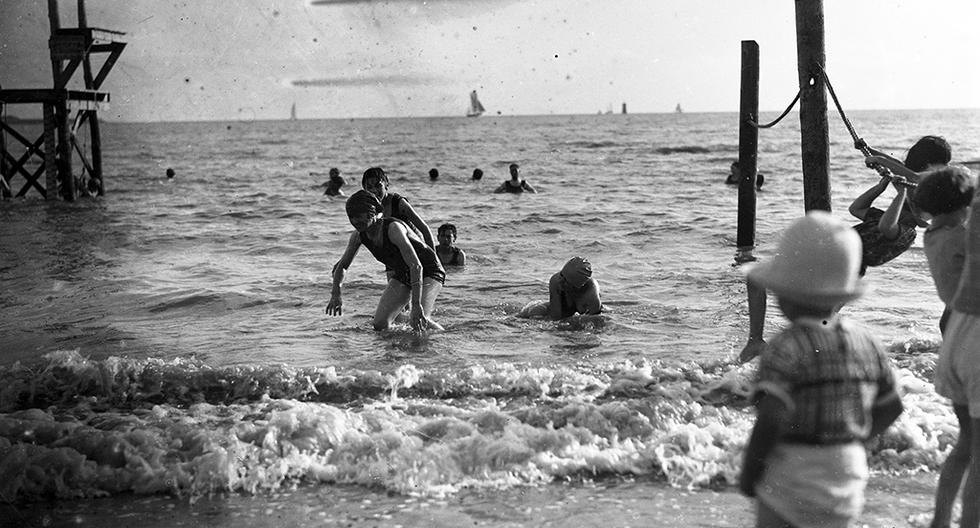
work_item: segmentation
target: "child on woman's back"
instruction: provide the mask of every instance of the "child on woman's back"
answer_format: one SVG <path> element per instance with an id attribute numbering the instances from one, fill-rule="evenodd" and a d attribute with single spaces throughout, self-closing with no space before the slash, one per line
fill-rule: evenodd
<path id="1" fill-rule="evenodd" d="M 757 407 L 757 420 L 747 446 L 740 481 L 741 492 L 757 499 L 757 527 L 816 526 L 847 526 L 861 513 L 868 471 L 864 442 L 885 429 L 902 413 L 902 403 L 895 389 L 895 378 L 881 343 L 864 328 L 838 316 L 838 306 L 860 297 L 864 289 L 858 274 L 861 256 L 860 238 L 849 226 L 824 211 L 812 211 L 794 223 L 782 234 L 775 257 L 748 270 L 748 281 L 777 295 L 780 308 L 792 324 L 767 344 L 761 354 L 753 400 Z"/>

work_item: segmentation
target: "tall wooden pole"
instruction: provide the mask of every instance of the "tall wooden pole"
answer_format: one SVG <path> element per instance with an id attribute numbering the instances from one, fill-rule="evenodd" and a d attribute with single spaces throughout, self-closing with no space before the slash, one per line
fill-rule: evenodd
<path id="1" fill-rule="evenodd" d="M 85 110 L 89 126 L 92 158 L 92 173 L 89 177 L 94 186 L 96 195 L 100 196 L 104 195 L 104 181 L 102 171 L 101 136 L 97 110 Z M 94 83 L 89 52 L 83 58 L 83 72 L 85 87 L 89 90 L 98 90 Z M 87 27 L 87 18 L 85 6 L 85 0 L 77 0 L 78 23 L 80 28 Z"/>
<path id="2" fill-rule="evenodd" d="M 816 209 L 831 211 L 829 168 L 829 140 L 827 114 L 827 100 L 823 75 L 826 60 L 824 34 L 823 0 L 796 0 L 796 20 L 799 84 L 801 93 L 800 106 L 802 165 L 804 184 L 804 203 L 805 211 Z"/>
<path id="3" fill-rule="evenodd" d="M 758 122 L 759 88 L 759 47 L 756 41 L 741 41 L 741 77 L 739 131 L 739 168 L 740 172 L 738 198 L 737 261 L 752 260 L 750 251 L 755 246 L 756 194 L 755 184 L 757 169 L 758 129 L 753 124 Z"/>
<path id="4" fill-rule="evenodd" d="M 7 181 L 8 164 L 6 155 L 7 151 L 6 140 L 6 130 L 0 130 L 0 179 L 4 179 L 0 184 L 0 199 L 8 198 L 11 194 L 9 190 L 9 185 Z M 3 102 L 0 102 L 0 120 L 3 120 L 5 116 L 5 106 Z"/>

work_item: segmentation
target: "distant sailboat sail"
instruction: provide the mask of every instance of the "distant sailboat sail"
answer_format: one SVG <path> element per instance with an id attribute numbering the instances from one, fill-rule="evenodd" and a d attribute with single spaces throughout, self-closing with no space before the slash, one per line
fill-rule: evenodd
<path id="1" fill-rule="evenodd" d="M 682 107 L 681 107 L 680 103 L 678 103 L 675 108 L 675 113 L 683 113 Z"/>
<path id="2" fill-rule="evenodd" d="M 297 120 L 296 108 L 296 104 L 294 102 L 291 107 L 290 120 Z"/>
<path id="3" fill-rule="evenodd" d="M 466 114 L 468 118 L 469 117 L 476 117 L 482 115 L 485 111 L 485 109 L 477 97 L 477 93 L 474 89 L 470 94 L 470 106 Z"/>

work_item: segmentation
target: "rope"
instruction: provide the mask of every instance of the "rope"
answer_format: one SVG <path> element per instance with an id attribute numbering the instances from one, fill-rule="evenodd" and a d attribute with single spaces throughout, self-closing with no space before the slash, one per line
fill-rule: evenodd
<path id="1" fill-rule="evenodd" d="M 854 148 L 860 151 L 865 157 L 869 157 L 873 155 L 865 140 L 859 137 L 846 115 L 833 88 L 825 69 L 818 65 L 821 69 L 823 78 L 829 92 L 843 122 L 854 142 Z M 868 166 L 873 169 L 882 177 L 892 178 L 893 183 L 911 188 L 915 188 L 917 184 L 900 177 L 893 176 L 888 168 L 876 163 L 873 163 Z"/>
<path id="2" fill-rule="evenodd" d="M 754 121 L 750 119 L 747 121 L 749 125 L 759 129 L 765 129 L 770 128 L 774 126 L 782 120 L 791 110 L 799 100 L 801 96 L 801 91 L 798 92 L 792 101 L 789 105 L 783 112 L 780 116 L 770 123 L 764 125 L 760 125 Z"/>

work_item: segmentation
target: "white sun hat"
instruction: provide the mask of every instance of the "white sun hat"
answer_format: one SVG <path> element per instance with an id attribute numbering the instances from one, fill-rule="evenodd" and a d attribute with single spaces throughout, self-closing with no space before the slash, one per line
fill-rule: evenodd
<path id="1" fill-rule="evenodd" d="M 859 275 L 862 253 L 861 240 L 856 231 L 844 222 L 821 210 L 812 210 L 805 216 L 794 221 L 780 236 L 776 253 L 771 259 L 748 268 L 747 273 L 748 280 L 771 291 L 776 295 L 807 306 L 830 308 L 859 298 L 867 290 Z"/>

